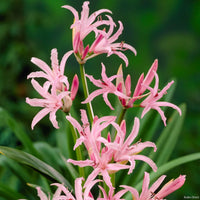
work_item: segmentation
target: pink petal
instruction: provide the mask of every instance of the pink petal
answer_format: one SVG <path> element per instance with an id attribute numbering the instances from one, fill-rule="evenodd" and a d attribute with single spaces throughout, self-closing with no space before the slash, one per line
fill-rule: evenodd
<path id="1" fill-rule="evenodd" d="M 56 48 L 55 48 L 51 50 L 51 65 L 53 69 L 53 71 L 56 71 L 57 73 L 59 65 L 58 60 L 58 53 Z"/>
<path id="2" fill-rule="evenodd" d="M 52 76 L 52 71 L 50 67 L 43 61 L 40 59 L 33 57 L 31 58 L 31 62 L 38 66 L 40 68 L 50 76 Z"/>
<path id="3" fill-rule="evenodd" d="M 48 75 L 41 71 L 36 71 L 38 72 L 33 72 L 28 75 L 27 78 L 27 79 L 32 78 L 42 78 L 49 79 L 50 77 Z"/>
<path id="4" fill-rule="evenodd" d="M 154 72 L 156 72 L 158 67 L 158 60 L 156 59 L 149 70 L 143 82 L 143 84 L 149 86 L 151 83 L 155 75 Z M 143 86 L 141 90 L 141 94 L 147 89 Z"/>
<path id="5" fill-rule="evenodd" d="M 60 72 L 63 76 L 64 75 L 65 65 L 66 62 L 69 57 L 73 52 L 73 50 L 70 50 L 72 51 L 68 51 L 67 54 L 66 52 L 62 58 L 61 62 L 60 63 Z"/>
<path id="6" fill-rule="evenodd" d="M 78 161 L 70 159 L 68 159 L 67 162 L 69 162 L 75 165 L 77 165 L 81 167 L 92 166 L 94 164 L 92 160 L 88 160 L 87 158 L 87 160 L 83 160 L 82 162 L 82 160 Z"/>
<path id="7" fill-rule="evenodd" d="M 103 94 L 103 98 L 105 102 L 110 108 L 111 110 L 115 110 L 114 109 L 111 104 L 109 100 L 108 99 L 107 94 L 108 96 L 108 92 L 104 93 Z"/>
<path id="8" fill-rule="evenodd" d="M 32 130 L 33 130 L 35 125 L 45 116 L 51 111 L 47 108 L 45 108 L 43 109 L 37 113 L 35 117 L 33 118 L 31 126 Z"/>
<path id="9" fill-rule="evenodd" d="M 36 187 L 37 191 L 38 195 L 37 193 L 38 197 L 40 197 L 41 200 L 48 200 L 48 198 L 44 192 L 42 191 L 40 187 Z"/>
<path id="10" fill-rule="evenodd" d="M 158 180 L 157 178 L 157 181 L 153 183 L 153 184 L 150 188 L 149 190 L 153 192 L 155 192 L 159 187 L 166 177 L 166 175 L 162 175 Z"/>
<path id="11" fill-rule="evenodd" d="M 128 59 L 127 58 L 122 52 L 118 51 L 112 51 L 112 53 L 117 55 L 118 56 L 122 59 L 123 59 L 126 65 L 127 68 L 128 64 Z"/>
<path id="12" fill-rule="evenodd" d="M 126 140 L 123 145 L 125 147 L 130 145 L 136 137 L 138 134 L 139 129 L 140 125 L 140 122 L 138 118 L 136 116 L 134 120 L 134 125 L 130 134 Z"/>
<path id="13" fill-rule="evenodd" d="M 78 131 L 80 134 L 82 132 L 82 128 L 80 124 L 72 117 L 70 116 L 66 116 L 66 118 Z"/>
<path id="14" fill-rule="evenodd" d="M 79 16 L 77 11 L 72 7 L 67 5 L 61 7 L 69 10 L 73 13 L 75 20 L 76 21 L 80 20 L 79 19 Z"/>
<path id="15" fill-rule="evenodd" d="M 149 173 L 145 172 L 143 182 L 141 196 L 140 194 L 140 199 L 148 199 L 149 197 L 149 186 L 150 180 Z"/>
<path id="16" fill-rule="evenodd" d="M 81 178 L 77 178 L 75 181 L 75 193 L 76 199 L 81 200 L 82 200 L 82 185 L 81 187 L 83 179 L 81 176 Z"/>
<path id="17" fill-rule="evenodd" d="M 109 43 L 111 43 L 117 40 L 119 36 L 119 34 L 120 36 L 123 30 L 123 25 L 121 21 L 118 21 L 119 25 L 119 29 L 117 31 L 113 36 L 109 38 Z"/>
<path id="18" fill-rule="evenodd" d="M 149 158 L 143 155 L 135 155 L 133 156 L 135 160 L 141 160 L 147 163 L 153 170 L 155 173 L 157 171 L 157 167 L 155 163 Z"/>
<path id="19" fill-rule="evenodd" d="M 71 91 L 71 99 L 74 100 L 78 90 L 79 84 L 79 80 L 77 75 L 75 75 L 72 82 Z"/>
<path id="20" fill-rule="evenodd" d="M 56 129 L 59 129 L 58 123 L 56 119 L 56 113 L 57 109 L 56 111 L 51 111 L 50 113 L 50 117 L 49 117 L 51 122 Z"/>

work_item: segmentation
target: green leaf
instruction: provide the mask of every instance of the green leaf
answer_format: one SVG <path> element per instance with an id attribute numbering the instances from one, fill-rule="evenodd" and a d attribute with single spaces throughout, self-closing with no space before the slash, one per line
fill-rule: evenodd
<path id="1" fill-rule="evenodd" d="M 0 108 L 0 120 L 4 121 L 7 125 L 14 133 L 15 135 L 20 141 L 27 150 L 30 153 L 38 157 L 39 157 L 39 154 L 34 147 L 32 142 L 28 136 L 28 134 L 24 132 L 24 130 L 21 124 L 15 120 L 15 119 L 11 117 L 7 111 L 2 108 Z"/>
<path id="2" fill-rule="evenodd" d="M 57 171 L 49 165 L 42 161 L 32 155 L 22 151 L 8 147 L 6 147 L 0 146 L 0 153 L 18 162 L 29 166 L 33 168 L 43 174 L 46 175 L 51 178 L 55 181 L 57 181 L 61 183 L 63 183 L 70 189 L 72 189 L 72 187 L 70 183 Z"/>
<path id="3" fill-rule="evenodd" d="M 6 185 L 5 185 L 1 183 L 0 184 L 0 193 L 1 197 L 5 197 L 3 198 L 11 200 L 22 199 L 26 199 L 26 197 L 25 197 L 19 193 L 13 190 Z"/>

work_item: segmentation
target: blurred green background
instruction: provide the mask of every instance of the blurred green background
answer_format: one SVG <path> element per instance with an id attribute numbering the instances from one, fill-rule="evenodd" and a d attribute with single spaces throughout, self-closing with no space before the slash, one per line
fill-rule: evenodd
<path id="1" fill-rule="evenodd" d="M 159 66 L 158 73 L 160 77 L 160 87 L 164 86 L 166 82 L 172 79 L 176 79 L 177 85 L 176 90 L 173 97 L 172 102 L 178 105 L 184 102 L 187 104 L 187 113 L 186 118 L 179 142 L 173 154 L 173 158 L 200 151 L 200 68 L 200 0 L 169 0 L 165 1 L 155 0 L 94 0 L 90 2 L 90 13 L 101 8 L 107 8 L 113 11 L 113 17 L 116 22 L 119 20 L 123 22 L 124 28 L 123 34 L 120 37 L 118 42 L 123 41 L 135 47 L 138 54 L 136 57 L 130 52 L 126 51 L 125 53 L 129 59 L 129 67 L 125 68 L 124 62 L 114 55 L 108 57 L 102 55 L 88 61 L 86 67 L 86 73 L 93 74 L 97 78 L 101 70 L 100 64 L 102 60 L 107 67 L 107 73 L 110 75 L 116 72 L 120 64 L 123 64 L 124 74 L 132 74 L 134 85 L 141 72 L 147 72 L 156 57 L 159 61 Z M 34 141 L 40 140 L 52 142 L 50 137 L 53 130 L 47 117 L 40 122 L 40 126 L 31 131 L 30 126 L 32 119 L 38 110 L 37 108 L 32 108 L 25 103 L 25 97 L 35 97 L 36 94 L 26 77 L 30 72 L 39 70 L 36 66 L 30 62 L 31 57 L 38 57 L 50 64 L 50 52 L 52 48 L 58 48 L 59 58 L 61 59 L 64 53 L 72 49 L 71 32 L 69 28 L 73 21 L 73 16 L 70 11 L 60 7 L 63 5 L 71 5 L 80 11 L 83 1 L 73 0 L 0 0 L 0 106 L 7 110 L 18 120 L 25 125 L 26 129 Z M 199 196 L 200 161 L 196 161 L 181 166 L 168 172 L 168 179 L 179 176 L 179 174 L 187 174 L 187 180 L 185 186 L 167 199 L 182 199 L 186 196 Z M 0 145 L 15 147 L 21 143 L 13 136 L 10 130 L 3 126 L 0 129 Z M 70 81 L 76 72 L 79 76 L 79 67 L 72 55 L 66 65 L 66 73 Z M 78 95 L 82 98 L 82 92 L 80 88 Z M 99 106 L 104 104 L 101 98 L 98 99 L 102 102 Z M 77 100 L 74 105 L 78 104 Z M 163 128 L 162 122 L 160 127 Z"/>

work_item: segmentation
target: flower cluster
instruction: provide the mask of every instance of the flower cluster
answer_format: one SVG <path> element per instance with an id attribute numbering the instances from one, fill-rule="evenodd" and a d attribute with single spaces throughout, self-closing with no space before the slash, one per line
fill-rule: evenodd
<path id="1" fill-rule="evenodd" d="M 140 200 L 160 200 L 181 187 L 185 181 L 185 176 L 180 175 L 178 178 L 169 182 L 157 191 L 164 179 L 165 175 L 161 176 L 149 189 L 150 179 L 149 173 L 144 172 L 144 177 L 141 195 L 135 188 L 125 185 L 121 185 L 122 190 L 115 192 L 115 186 L 111 176 L 121 170 L 127 170 L 127 174 L 131 174 L 135 168 L 137 160 L 143 161 L 149 165 L 153 171 L 157 171 L 157 167 L 153 160 L 146 156 L 142 155 L 142 151 L 148 147 L 152 147 L 155 153 L 157 149 L 156 145 L 150 141 L 135 141 L 140 129 L 140 118 L 133 117 L 134 124 L 129 134 L 126 128 L 127 124 L 123 116 L 117 120 L 117 116 L 108 116 L 98 117 L 96 114 L 92 119 L 88 119 L 87 111 L 81 108 L 81 123 L 70 114 L 70 109 L 78 91 L 79 83 L 78 75 L 75 75 L 72 81 L 71 90 L 67 76 L 65 76 L 65 65 L 67 60 L 70 55 L 74 54 L 79 64 L 83 67 L 87 60 L 100 54 L 105 53 L 109 56 L 115 54 L 124 60 L 127 67 L 128 65 L 128 58 L 121 52 L 125 50 L 131 50 L 136 56 L 136 51 L 132 46 L 122 42 L 115 42 L 121 34 L 123 29 L 122 22 L 118 21 L 119 27 L 117 31 L 113 33 L 116 25 L 110 15 L 111 11 L 107 9 L 101 9 L 89 15 L 89 1 L 83 3 L 81 17 L 73 7 L 66 5 L 62 7 L 69 10 L 74 14 L 74 22 L 71 26 L 72 31 L 73 49 L 65 54 L 59 65 L 57 49 L 51 51 L 51 68 L 44 62 L 36 57 L 30 60 L 39 67 L 42 71 L 33 72 L 28 75 L 34 88 L 44 99 L 33 99 L 27 98 L 26 102 L 32 106 L 42 107 L 43 108 L 34 118 L 32 122 L 32 129 L 45 115 L 50 114 L 50 120 L 55 128 L 59 128 L 56 118 L 56 113 L 59 108 L 67 114 L 66 118 L 71 124 L 75 132 L 77 131 L 79 136 L 74 146 L 74 152 L 83 144 L 88 156 L 85 160 L 76 160 L 68 158 L 67 162 L 71 163 L 80 167 L 92 167 L 91 173 L 86 177 L 80 177 L 75 180 L 75 189 L 73 195 L 63 184 L 57 183 L 51 184 L 58 187 L 52 197 L 46 195 L 39 186 L 37 188 L 38 196 L 42 200 L 47 200 L 51 198 L 55 200 L 67 199 L 90 200 L 94 199 L 91 189 L 98 183 L 104 182 L 105 188 L 100 184 L 99 189 L 98 200 L 119 200 L 128 192 L 132 194 L 133 199 Z M 165 106 L 171 107 L 176 110 L 181 116 L 181 111 L 179 107 L 171 103 L 159 100 L 167 93 L 174 81 L 169 82 L 163 89 L 159 89 L 159 78 L 157 73 L 158 65 L 158 60 L 156 59 L 150 68 L 146 76 L 142 73 L 133 92 L 131 92 L 131 76 L 127 75 L 125 82 L 123 77 L 122 64 L 119 68 L 117 73 L 109 78 L 106 74 L 106 66 L 102 63 L 102 71 L 100 79 L 96 79 L 91 75 L 83 74 L 83 84 L 86 85 L 86 78 L 99 88 L 89 93 L 85 92 L 85 99 L 81 104 L 90 104 L 95 97 L 102 95 L 105 102 L 110 109 L 115 110 L 108 98 L 108 94 L 112 94 L 116 96 L 121 104 L 123 112 L 132 107 L 139 107 L 143 108 L 141 119 L 151 109 L 157 110 L 166 127 L 166 117 L 160 107 Z M 92 44 L 84 46 L 84 39 L 91 33 L 95 34 Z M 42 77 L 45 81 L 42 86 L 34 79 Z M 102 19 L 101 13 L 107 13 L 106 19 Z M 96 178 L 101 176 L 101 180 Z M 154 87 L 151 86 L 154 81 Z"/>

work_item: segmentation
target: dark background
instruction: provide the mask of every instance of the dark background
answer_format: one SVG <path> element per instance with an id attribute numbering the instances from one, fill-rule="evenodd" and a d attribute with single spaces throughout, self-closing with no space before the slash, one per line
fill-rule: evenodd
<path id="1" fill-rule="evenodd" d="M 107 58 L 105 54 L 88 61 L 86 67 L 86 72 L 89 74 L 100 73 L 101 69 L 100 62 L 103 61 L 107 68 L 107 73 L 110 75 L 116 72 L 121 62 L 122 63 L 125 74 L 130 73 L 134 78 L 133 82 L 135 83 L 141 73 L 146 73 L 156 57 L 159 61 L 158 73 L 160 77 L 160 83 L 161 89 L 168 80 L 174 79 L 177 83 L 177 87 L 173 97 L 172 102 L 178 105 L 185 102 L 187 106 L 187 113 L 186 118 L 179 141 L 172 157 L 174 158 L 199 151 L 200 133 L 200 96 L 199 92 L 200 80 L 200 72 L 199 68 L 200 62 L 200 0 L 170 0 L 166 1 L 154 0 L 122 0 L 97 0 L 95 1 L 90 1 L 90 13 L 102 8 L 107 8 L 113 11 L 113 17 L 116 22 L 119 20 L 123 22 L 124 30 L 118 41 L 123 41 L 135 47 L 138 54 L 136 57 L 130 52 L 125 52 L 129 60 L 129 67 L 125 68 L 124 62 L 114 55 Z M 38 70 L 37 66 L 30 62 L 31 57 L 38 57 L 50 64 L 50 52 L 52 48 L 57 48 L 60 60 L 64 53 L 72 49 L 71 32 L 69 28 L 73 21 L 73 16 L 70 11 L 60 7 L 63 5 L 70 5 L 80 11 L 83 1 L 65 0 L 0 0 L 0 106 L 8 110 L 12 115 L 23 123 L 34 140 L 47 140 L 46 135 L 51 133 L 52 129 L 49 125 L 48 118 L 43 119 L 33 132 L 30 129 L 30 124 L 33 117 L 36 113 L 37 108 L 30 108 L 25 102 L 25 96 L 34 97 L 35 93 L 32 88 L 30 81 L 25 78 L 30 72 Z M 187 175 L 187 180 L 183 188 L 168 199 L 182 199 L 186 196 L 200 196 L 199 189 L 199 161 L 195 161 L 181 166 L 168 172 L 168 179 L 179 177 L 179 173 Z M 19 143 L 16 138 L 12 137 L 8 130 L 2 129 L 0 135 L 0 145 L 15 146 Z M 74 57 L 71 56 L 66 66 L 67 75 L 70 81 L 76 72 L 79 76 L 79 67 Z M 82 95 L 81 89 L 78 95 Z M 45 129 L 45 134 L 41 132 Z"/>

